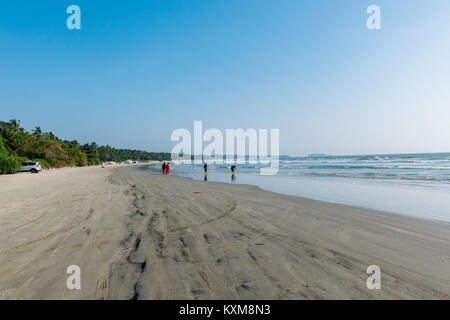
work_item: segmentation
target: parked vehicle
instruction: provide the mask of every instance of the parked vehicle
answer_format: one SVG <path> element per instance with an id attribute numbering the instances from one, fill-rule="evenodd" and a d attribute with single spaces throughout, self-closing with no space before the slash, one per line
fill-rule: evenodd
<path id="1" fill-rule="evenodd" d="M 38 173 L 40 170 L 41 172 L 42 167 L 40 162 L 32 161 L 26 161 L 21 163 L 21 169 L 18 171 L 23 172 L 27 172 Z"/>

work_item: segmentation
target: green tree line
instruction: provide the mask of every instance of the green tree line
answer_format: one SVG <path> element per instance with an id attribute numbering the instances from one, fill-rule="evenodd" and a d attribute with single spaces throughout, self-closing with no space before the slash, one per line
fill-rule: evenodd
<path id="1" fill-rule="evenodd" d="M 7 122 L 0 120 L 0 174 L 16 173 L 20 168 L 20 162 L 28 160 L 39 161 L 44 168 L 56 168 L 70 166 L 82 166 L 97 165 L 105 161 L 121 162 L 128 159 L 140 161 L 155 160 L 170 160 L 170 153 L 150 152 L 128 149 L 119 149 L 109 146 L 99 146 L 94 142 L 81 145 L 77 140 L 61 140 L 56 135 L 51 132 L 43 132 L 40 127 L 36 127 L 32 132 L 26 132 L 20 125 L 20 121 L 13 119 Z"/>

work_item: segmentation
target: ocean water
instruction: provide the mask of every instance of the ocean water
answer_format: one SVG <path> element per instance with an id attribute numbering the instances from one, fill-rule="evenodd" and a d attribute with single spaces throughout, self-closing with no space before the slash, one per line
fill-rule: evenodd
<path id="1" fill-rule="evenodd" d="M 278 174 L 271 176 L 260 175 L 261 164 L 237 164 L 235 179 L 231 178 L 231 165 L 208 163 L 208 181 L 248 184 L 257 186 L 263 189 L 279 193 L 300 196 L 325 201 L 353 205 L 396 213 L 418 218 L 450 222 L 450 153 L 400 154 L 378 155 L 310 157 L 280 157 Z M 203 163 L 189 164 L 182 164 L 172 163 L 171 173 L 199 180 L 204 180 Z"/>

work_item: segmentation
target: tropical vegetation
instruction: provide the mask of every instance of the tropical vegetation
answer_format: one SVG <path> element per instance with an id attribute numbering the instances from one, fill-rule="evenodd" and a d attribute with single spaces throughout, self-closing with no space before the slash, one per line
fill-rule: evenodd
<path id="1" fill-rule="evenodd" d="M 36 127 L 32 132 L 28 132 L 20 126 L 20 120 L 13 119 L 7 122 L 0 120 L 0 174 L 16 173 L 20 168 L 20 162 L 28 160 L 39 161 L 44 168 L 56 168 L 70 166 L 85 166 L 96 165 L 106 161 L 122 162 L 128 159 L 140 161 L 155 160 L 170 160 L 170 153 L 154 152 L 148 152 L 139 150 L 125 149 L 120 149 L 109 146 L 99 146 L 94 142 L 81 145 L 77 140 L 63 140 L 59 138 L 52 132 L 43 132 L 40 127 Z"/>

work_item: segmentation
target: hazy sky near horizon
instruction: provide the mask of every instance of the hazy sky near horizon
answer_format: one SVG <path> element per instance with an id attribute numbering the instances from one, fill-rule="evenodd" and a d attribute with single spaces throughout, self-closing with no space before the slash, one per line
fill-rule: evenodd
<path id="1" fill-rule="evenodd" d="M 17 2 L 0 0 L 0 120 L 19 119 L 27 131 L 39 125 L 45 131 L 52 131 L 61 138 L 155 151 L 170 151 L 175 143 L 170 141 L 172 130 L 179 128 L 193 129 L 193 120 L 202 120 L 204 128 L 255 128 L 280 128 L 280 150 L 281 154 L 302 155 L 312 153 L 347 154 L 450 152 L 450 0 L 415 1 L 407 0 L 313 0 L 247 0 L 71 1 L 41 1 Z M 367 7 L 373 3 L 381 7 L 382 30 L 371 31 L 366 28 Z M 81 7 L 81 30 L 68 30 L 66 9 L 71 3 Z"/>

